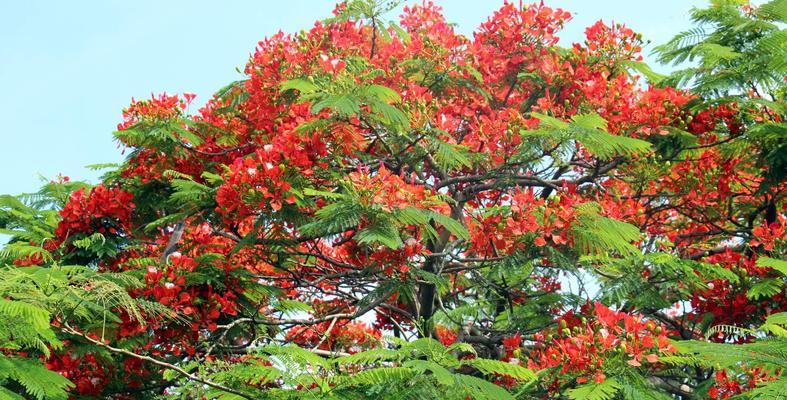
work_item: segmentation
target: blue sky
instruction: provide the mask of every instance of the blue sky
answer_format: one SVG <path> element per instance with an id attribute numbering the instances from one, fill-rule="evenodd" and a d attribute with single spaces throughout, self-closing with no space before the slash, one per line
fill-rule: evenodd
<path id="1" fill-rule="evenodd" d="M 119 120 L 121 111 L 133 97 L 142 98 L 165 91 L 170 93 L 191 92 L 198 94 L 196 102 L 199 106 L 217 89 L 241 76 L 236 69 L 241 68 L 259 40 L 280 30 L 291 32 L 310 27 L 314 21 L 328 16 L 335 2 L 331 0 L 244 1 L 170 0 L 100 0 L 71 2 L 24 0 L 11 0 L 0 3 L 0 194 L 30 192 L 39 187 L 38 174 L 50 178 L 60 173 L 79 179 L 95 181 L 99 173 L 83 168 L 89 164 L 121 161 L 122 156 L 111 134 Z M 687 10 L 707 2 L 695 0 L 628 1 L 624 0 L 552 0 L 545 3 L 573 12 L 575 17 L 560 36 L 563 45 L 582 41 L 584 28 L 599 19 L 625 23 L 656 44 L 663 43 L 676 32 L 689 27 Z M 502 0 L 444 0 L 435 2 L 442 5 L 448 20 L 457 23 L 460 32 L 469 34 L 501 4 Z"/>

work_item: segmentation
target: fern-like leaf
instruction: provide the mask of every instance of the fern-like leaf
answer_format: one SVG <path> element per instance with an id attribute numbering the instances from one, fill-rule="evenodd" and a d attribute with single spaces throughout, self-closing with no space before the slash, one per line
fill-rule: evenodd
<path id="1" fill-rule="evenodd" d="M 609 378 L 600 383 L 587 383 L 573 389 L 568 390 L 566 393 L 571 400 L 609 400 L 613 398 L 620 389 L 620 384 L 615 379 Z"/>

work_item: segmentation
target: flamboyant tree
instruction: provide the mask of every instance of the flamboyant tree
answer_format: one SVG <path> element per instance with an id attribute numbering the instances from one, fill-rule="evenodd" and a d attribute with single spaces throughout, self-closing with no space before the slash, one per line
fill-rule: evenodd
<path id="1" fill-rule="evenodd" d="M 662 61 L 690 66 L 666 78 L 641 62 L 642 38 L 624 25 L 599 22 L 587 29 L 585 42 L 560 48 L 557 35 L 572 14 L 542 4 L 505 3 L 469 37 L 458 34 L 433 3 L 405 6 L 398 24 L 387 20 L 392 2 L 355 0 L 337 5 L 333 16 L 296 35 L 280 33 L 261 41 L 245 66 L 246 79 L 229 84 L 194 112 L 192 94 L 162 95 L 130 103 L 114 135 L 128 154 L 125 163 L 110 166 L 98 186 L 57 178 L 36 194 L 0 197 L 0 224 L 11 238 L 0 254 L 0 399 L 115 398 L 274 398 L 639 399 L 756 397 L 771 398 L 787 392 L 787 313 L 784 177 L 787 168 L 785 0 L 775 0 L 755 8 L 742 0 L 714 0 L 709 8 L 691 11 L 697 26 L 656 49 Z"/>

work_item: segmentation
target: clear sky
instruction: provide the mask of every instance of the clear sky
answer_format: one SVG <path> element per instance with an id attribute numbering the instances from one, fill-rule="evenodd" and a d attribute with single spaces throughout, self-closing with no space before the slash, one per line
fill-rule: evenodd
<path id="1" fill-rule="evenodd" d="M 315 20 L 329 16 L 335 0 L 288 0 L 284 1 L 242 0 L 86 0 L 78 1 L 0 0 L 0 194 L 35 191 L 39 185 L 38 174 L 50 178 L 60 173 L 79 179 L 95 181 L 99 173 L 83 168 L 89 164 L 121 161 L 122 156 L 111 134 L 120 118 L 120 113 L 132 97 L 141 98 L 165 91 L 171 93 L 192 92 L 197 94 L 196 104 L 200 105 L 216 90 L 241 76 L 236 69 L 242 67 L 259 40 L 280 30 L 291 32 L 310 27 Z M 689 27 L 687 12 L 693 5 L 701 6 L 707 2 L 698 0 L 546 0 L 547 5 L 563 8 L 574 13 L 574 18 L 560 36 L 562 45 L 583 41 L 583 29 L 599 19 L 625 23 L 656 44 L 663 43 L 675 33 Z M 460 32 L 469 34 L 501 4 L 502 0 L 439 0 L 449 21 L 457 23 Z M 645 48 L 646 57 L 652 46 Z"/>

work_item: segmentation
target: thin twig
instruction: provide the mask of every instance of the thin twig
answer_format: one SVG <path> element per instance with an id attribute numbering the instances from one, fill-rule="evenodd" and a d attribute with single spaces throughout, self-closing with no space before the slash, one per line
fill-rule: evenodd
<path id="1" fill-rule="evenodd" d="M 337 318 L 333 318 L 327 329 L 323 334 L 321 339 L 311 350 L 311 351 L 318 350 L 321 345 L 323 344 L 330 334 L 330 332 L 333 328 L 337 320 Z"/>

